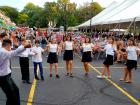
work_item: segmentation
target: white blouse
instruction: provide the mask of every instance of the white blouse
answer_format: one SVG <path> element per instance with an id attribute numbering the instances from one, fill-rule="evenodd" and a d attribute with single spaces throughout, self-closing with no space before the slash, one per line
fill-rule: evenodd
<path id="1" fill-rule="evenodd" d="M 83 52 L 85 52 L 92 51 L 92 50 L 94 46 L 92 43 L 87 43 L 89 44 L 83 43 L 82 48 L 83 46 Z"/>
<path id="2" fill-rule="evenodd" d="M 40 48 L 42 47 L 37 47 L 35 46 L 31 49 L 32 53 L 36 53 L 32 56 L 32 61 L 35 62 L 42 62 L 42 52 L 44 52 L 44 49 Z"/>
<path id="3" fill-rule="evenodd" d="M 138 47 L 134 46 L 128 46 L 126 50 L 128 53 L 128 58 L 126 59 L 131 60 L 137 60 L 138 56 L 137 58 L 137 51 L 140 51 L 140 49 Z"/>
<path id="4" fill-rule="evenodd" d="M 50 49 L 50 52 L 55 53 L 57 52 L 58 45 L 56 44 L 51 44 L 49 45 Z"/>
<path id="5" fill-rule="evenodd" d="M 65 50 L 73 50 L 73 42 L 71 41 L 66 41 L 65 44 Z"/>
<path id="6" fill-rule="evenodd" d="M 111 44 L 107 44 L 104 49 L 106 50 L 106 55 L 110 55 L 114 56 L 115 51 L 118 50 L 115 48 L 117 47 Z"/>

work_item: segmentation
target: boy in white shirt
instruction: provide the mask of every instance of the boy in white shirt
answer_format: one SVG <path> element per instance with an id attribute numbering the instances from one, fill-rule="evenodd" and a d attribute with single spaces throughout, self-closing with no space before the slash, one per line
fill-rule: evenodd
<path id="1" fill-rule="evenodd" d="M 40 44 L 39 40 L 36 40 L 35 42 L 35 46 L 32 48 L 32 52 L 35 54 L 32 56 L 32 60 L 34 65 L 34 71 L 35 79 L 39 80 L 39 77 L 37 75 L 37 65 L 39 65 L 40 72 L 41 80 L 44 80 L 43 72 L 42 61 L 42 52 L 44 52 L 44 48 L 43 50 L 40 46 Z"/>

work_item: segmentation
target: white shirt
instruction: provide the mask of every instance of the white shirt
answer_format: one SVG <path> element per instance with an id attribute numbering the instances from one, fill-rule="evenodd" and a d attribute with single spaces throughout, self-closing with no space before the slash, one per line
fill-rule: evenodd
<path id="1" fill-rule="evenodd" d="M 19 57 L 28 57 L 30 55 L 34 55 L 31 53 L 31 49 L 30 48 L 26 48 L 23 52 L 19 54 Z M 22 44 L 21 46 L 23 46 Z"/>
<path id="2" fill-rule="evenodd" d="M 36 53 L 32 56 L 32 61 L 35 62 L 42 62 L 42 52 L 45 50 L 40 47 L 38 47 L 34 46 L 31 50 L 32 53 Z"/>
<path id="3" fill-rule="evenodd" d="M 83 46 L 83 52 L 85 52 L 92 51 L 94 46 L 92 43 L 83 43 L 82 48 Z"/>
<path id="4" fill-rule="evenodd" d="M 106 50 L 106 55 L 110 55 L 114 56 L 114 54 L 116 50 L 116 46 L 114 46 L 111 44 L 107 44 L 104 49 Z"/>
<path id="5" fill-rule="evenodd" d="M 11 73 L 10 64 L 10 63 L 9 59 L 14 56 L 16 56 L 23 51 L 24 51 L 25 48 L 21 46 L 22 47 L 20 47 L 15 50 L 11 51 L 7 51 L 6 49 L 2 48 L 0 50 L 0 76 L 5 76 Z"/>
<path id="6" fill-rule="evenodd" d="M 2 42 L 0 40 L 0 48 L 2 48 Z"/>
<path id="7" fill-rule="evenodd" d="M 57 49 L 58 45 L 56 44 L 49 44 L 50 51 L 48 52 L 56 53 L 57 51 Z"/>
<path id="8" fill-rule="evenodd" d="M 54 34 L 51 36 L 51 40 L 56 39 L 56 34 Z"/>
<path id="9" fill-rule="evenodd" d="M 73 50 L 73 42 L 71 41 L 66 41 L 65 44 L 65 50 Z"/>
<path id="10" fill-rule="evenodd" d="M 128 56 L 127 59 L 130 60 L 137 60 L 137 51 L 140 51 L 140 49 L 138 47 L 134 46 L 128 46 L 126 50 L 128 52 Z"/>

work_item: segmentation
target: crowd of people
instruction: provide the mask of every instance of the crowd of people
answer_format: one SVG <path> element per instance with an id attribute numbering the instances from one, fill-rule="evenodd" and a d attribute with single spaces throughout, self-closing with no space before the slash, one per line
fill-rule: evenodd
<path id="1" fill-rule="evenodd" d="M 29 58 L 31 55 L 34 68 L 34 76 L 36 80 L 40 80 L 44 81 L 43 69 L 42 64 L 43 60 L 41 59 L 43 58 L 42 53 L 47 52 L 48 52 L 47 60 L 47 64 L 48 62 L 50 66 L 50 79 L 53 75 L 53 66 L 55 71 L 55 76 L 58 80 L 60 77 L 58 69 L 58 55 L 64 54 L 63 55 L 63 60 L 65 61 L 66 65 L 66 76 L 68 76 L 72 78 L 74 77 L 73 72 L 73 64 L 74 54 L 78 54 L 82 57 L 81 62 L 83 63 L 83 67 L 85 72 L 85 76 L 87 76 L 88 78 L 90 68 L 89 67 L 89 63 L 93 61 L 93 57 L 95 52 L 100 53 L 100 52 L 104 52 L 105 56 L 105 60 L 103 63 L 103 69 L 102 74 L 97 76 L 99 78 L 111 78 L 110 67 L 113 63 L 114 62 L 118 63 L 123 62 L 125 63 L 124 68 L 124 74 L 122 78 L 120 78 L 121 81 L 125 81 L 127 83 L 131 83 L 132 81 L 132 69 L 136 68 L 137 66 L 137 60 L 139 55 L 140 47 L 139 45 L 133 37 L 128 38 L 127 40 L 123 40 L 122 38 L 113 36 L 114 35 L 106 35 L 102 36 L 102 34 L 96 34 L 91 37 L 84 34 L 69 32 L 64 33 L 62 32 L 55 32 L 47 33 L 47 31 L 43 31 L 32 29 L 28 28 L 30 29 L 22 29 L 13 31 L 2 29 L 0 29 L 0 86 L 5 93 L 7 97 L 7 100 L 6 105 L 20 105 L 20 99 L 18 89 L 11 77 L 10 60 L 13 56 L 19 56 L 19 61 L 21 69 L 22 81 L 24 83 L 31 84 L 30 78 L 29 65 Z M 38 76 L 37 71 L 37 66 L 39 66 L 40 73 L 40 77 Z"/>

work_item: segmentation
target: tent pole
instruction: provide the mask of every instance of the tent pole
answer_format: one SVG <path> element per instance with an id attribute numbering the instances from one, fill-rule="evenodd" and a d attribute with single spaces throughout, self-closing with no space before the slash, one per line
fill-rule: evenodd
<path id="1" fill-rule="evenodd" d="M 102 23 L 100 26 L 100 31 L 102 34 Z"/>
<path id="2" fill-rule="evenodd" d="M 120 34 L 121 23 L 119 21 L 119 36 Z"/>
<path id="3" fill-rule="evenodd" d="M 110 23 L 109 25 L 109 31 L 110 29 Z"/>
<path id="4" fill-rule="evenodd" d="M 118 22 L 114 28 L 115 29 L 118 27 L 119 23 Z"/>
<path id="5" fill-rule="evenodd" d="M 136 33 L 136 20 L 135 22 L 136 18 L 134 21 L 134 36 Z"/>
<path id="6" fill-rule="evenodd" d="M 136 19 L 136 16 L 133 21 L 132 20 L 128 28 L 127 27 L 127 31 L 129 31 L 132 25 Z"/>
<path id="7" fill-rule="evenodd" d="M 105 30 L 106 31 L 107 31 L 108 25 L 106 25 Z"/>

